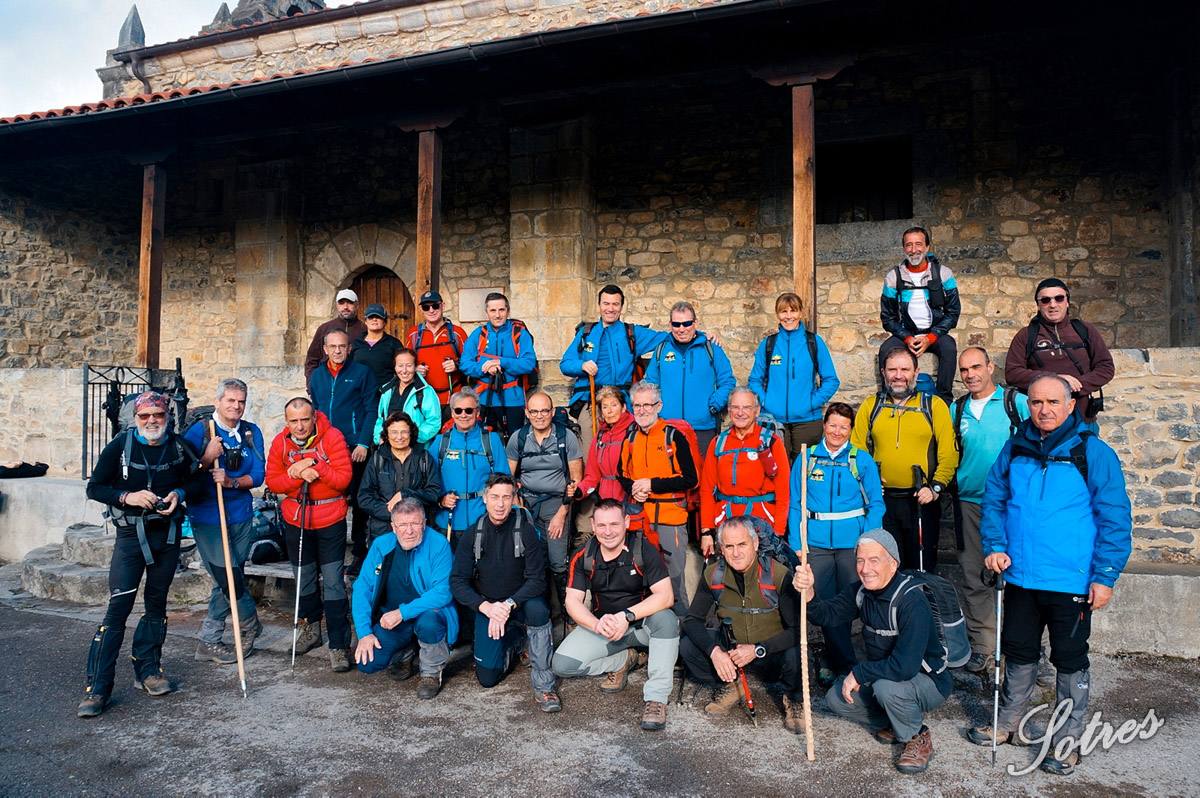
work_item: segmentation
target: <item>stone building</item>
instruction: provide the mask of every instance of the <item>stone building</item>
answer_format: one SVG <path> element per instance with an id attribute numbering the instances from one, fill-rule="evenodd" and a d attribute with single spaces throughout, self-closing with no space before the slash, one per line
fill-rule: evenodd
<path id="1" fill-rule="evenodd" d="M 610 280 L 627 286 L 629 320 L 662 325 L 674 300 L 693 300 L 704 328 L 719 331 L 743 380 L 759 338 L 774 325 L 773 300 L 784 289 L 816 296 L 816 325 L 834 349 L 846 399 L 857 402 L 871 389 L 881 276 L 899 257 L 898 234 L 913 223 L 932 230 L 934 251 L 959 275 L 963 304 L 958 343 L 984 345 L 998 358 L 1033 311 L 1032 286 L 1050 274 L 1070 282 L 1075 313 L 1100 325 L 1119 362 L 1102 427 L 1125 461 L 1135 504 L 1137 557 L 1194 563 L 1200 553 L 1200 392 L 1196 262 L 1199 107 L 1195 9 L 1142 14 L 1070 4 L 775 0 L 370 0 L 346 6 L 244 0 L 191 39 L 147 46 L 134 10 L 100 70 L 102 101 L 0 120 L 0 419 L 0 455 L 45 460 L 59 473 L 79 473 L 81 363 L 182 362 L 194 396 L 231 371 L 251 380 L 258 419 L 277 418 L 284 398 L 302 390 L 301 357 L 314 326 L 330 316 L 336 289 L 395 290 L 397 327 L 427 285 L 440 288 L 456 321 L 476 322 L 486 290 L 504 290 L 535 335 L 548 382 L 578 320 L 595 316 L 595 291 Z M 62 414 L 44 414 L 46 396 L 64 396 Z"/>

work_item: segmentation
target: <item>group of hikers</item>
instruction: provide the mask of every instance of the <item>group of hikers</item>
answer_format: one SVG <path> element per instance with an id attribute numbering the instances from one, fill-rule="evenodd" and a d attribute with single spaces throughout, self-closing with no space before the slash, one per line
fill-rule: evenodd
<path id="1" fill-rule="evenodd" d="M 422 318 L 403 342 L 386 333 L 387 309 L 371 303 L 360 321 L 354 291 L 337 293 L 337 316 L 317 329 L 305 365 L 308 393 L 286 402 L 282 429 L 269 441 L 244 417 L 250 387 L 232 377 L 218 383 L 212 417 L 174 435 L 166 396 L 148 391 L 135 399 L 133 425 L 102 450 L 88 485 L 88 497 L 105 504 L 117 532 L 108 609 L 92 640 L 80 718 L 101 715 L 113 690 L 115 663 L 143 574 L 145 610 L 131 645 L 136 686 L 157 697 L 173 691 L 161 663 L 167 592 L 178 563 L 180 520 L 187 513 L 203 564 L 215 581 L 195 657 L 228 665 L 238 656 L 222 638 L 232 613 L 246 654 L 262 630 L 244 572 L 256 487 L 278 494 L 289 560 L 297 573 L 296 654 L 327 645 L 333 671 L 387 672 L 398 681 L 418 675 L 417 698 L 437 697 L 453 646 L 471 646 L 478 684 L 490 689 L 523 663 L 530 667 L 534 705 L 543 712 L 561 711 L 560 679 L 593 675 L 605 694 L 623 691 L 633 670 L 646 667 L 640 728 L 662 730 L 676 679 L 711 687 L 705 714 L 754 709 L 746 671 L 779 688 L 784 727 L 801 734 L 808 662 L 801 654 L 801 608 L 824 633 L 816 674 L 831 712 L 866 725 L 878 741 L 902 747 L 894 764 L 905 774 L 925 771 L 934 751 L 925 718 L 952 693 L 951 666 L 985 675 L 1005 660 L 996 721 L 967 731 L 978 745 L 1020 744 L 1018 727 L 1040 679 L 1054 679 L 1058 702 L 1071 701 L 1068 722 L 1054 730 L 1055 741 L 1081 738 L 1088 704 L 1090 617 L 1108 602 L 1131 549 L 1131 510 L 1118 457 L 1099 437 L 1097 419 L 1114 364 L 1097 327 L 1071 316 L 1069 287 L 1054 277 L 1037 284 L 1033 320 L 1012 339 L 1000 387 L 987 350 L 954 345 L 961 306 L 954 274 L 929 252 L 929 233 L 918 226 L 902 233 L 903 259 L 884 275 L 880 317 L 889 336 L 879 351 L 879 391 L 856 408 L 837 400 L 838 374 L 825 340 L 804 325 L 801 298 L 786 292 L 774 304 L 779 326 L 758 344 L 747 383 L 739 385 L 718 337 L 701 332 L 693 305 L 676 302 L 665 331 L 623 321 L 624 292 L 614 284 L 599 289 L 597 320 L 580 323 L 559 364 L 573 384 L 565 408 L 540 387 L 534 337 L 500 292 L 486 296 L 487 321 L 469 335 L 448 319 L 436 290 L 419 297 Z M 943 506 L 954 508 L 970 654 L 955 662 L 926 576 L 937 569 Z M 1080 755 L 1068 740 L 1041 764 L 1049 773 L 1070 774 Z M 917 371 L 920 356 L 937 356 L 936 382 Z M 850 625 L 861 620 L 865 656 L 856 653 Z M 952 398 L 955 368 L 967 392 Z"/>

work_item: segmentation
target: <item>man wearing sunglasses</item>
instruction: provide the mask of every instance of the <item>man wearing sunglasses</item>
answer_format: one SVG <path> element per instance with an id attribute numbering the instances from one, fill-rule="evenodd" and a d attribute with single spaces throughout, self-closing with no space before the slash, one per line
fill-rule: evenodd
<path id="1" fill-rule="evenodd" d="M 434 438 L 428 446 L 439 462 L 443 486 L 446 491 L 440 502 L 440 509 L 432 524 L 439 530 L 452 530 L 451 544 L 456 547 L 462 533 L 473 526 L 484 513 L 483 492 L 485 485 L 492 473 L 510 474 L 505 447 L 497 433 L 487 431 L 478 423 L 479 397 L 472 389 L 464 388 L 454 394 L 451 400 L 452 427 Z"/>
<path id="2" fill-rule="evenodd" d="M 458 362 L 462 354 L 467 335 L 464 329 L 454 324 L 444 316 L 444 302 L 438 291 L 429 291 L 420 296 L 419 305 L 423 320 L 409 331 L 407 345 L 417 355 L 417 371 L 436 392 L 441 405 L 443 423 L 450 418 L 450 398 L 454 388 L 465 386 L 465 379 L 458 373 Z"/>
<path id="3" fill-rule="evenodd" d="M 1070 293 L 1066 284 L 1058 278 L 1047 278 L 1039 283 L 1035 291 L 1037 313 L 1026 328 L 1022 329 L 1014 336 L 1006 357 L 1005 380 L 1025 393 L 1040 374 L 1052 373 L 1061 376 L 1072 388 L 1077 413 L 1090 431 L 1098 434 L 1097 414 L 1104 409 L 1102 388 L 1112 380 L 1115 372 L 1113 359 L 1100 331 L 1091 323 L 1070 317 Z"/>

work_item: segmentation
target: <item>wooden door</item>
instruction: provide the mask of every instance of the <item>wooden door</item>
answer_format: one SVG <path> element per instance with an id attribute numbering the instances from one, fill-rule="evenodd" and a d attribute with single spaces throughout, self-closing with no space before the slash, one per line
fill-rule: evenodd
<path id="1" fill-rule="evenodd" d="M 414 301 L 405 283 L 391 271 L 381 266 L 373 266 L 356 277 L 351 286 L 359 298 L 358 313 L 364 318 L 367 306 L 375 303 L 382 304 L 388 313 L 388 320 L 384 330 L 405 343 L 409 328 L 415 323 Z"/>

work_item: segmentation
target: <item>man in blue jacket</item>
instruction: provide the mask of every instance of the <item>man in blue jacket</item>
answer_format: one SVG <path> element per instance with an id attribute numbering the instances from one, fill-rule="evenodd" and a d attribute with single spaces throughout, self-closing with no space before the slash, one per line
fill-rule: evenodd
<path id="1" fill-rule="evenodd" d="M 233 575 L 244 653 L 249 654 L 263 628 L 257 616 L 255 603 L 245 584 L 244 565 L 249 553 L 253 518 L 253 500 L 250 490 L 263 484 L 265 469 L 265 449 L 260 427 L 243 420 L 248 394 L 247 384 L 232 377 L 219 382 L 212 420 L 217 433 L 213 436 L 207 419 L 196 420 L 185 432 L 184 438 L 200 456 L 201 465 L 211 471 L 212 481 L 206 484 L 204 499 L 188 503 L 187 513 L 201 560 L 215 583 L 210 594 L 207 614 L 202 624 L 195 656 L 197 660 L 228 664 L 236 662 L 236 652 L 222 641 L 226 618 L 231 614 L 215 485 L 222 485 Z"/>
<path id="2" fill-rule="evenodd" d="M 589 375 L 593 377 L 597 389 L 606 385 L 616 387 L 627 395 L 633 382 L 641 377 L 634 372 L 637 360 L 667 338 L 667 333 L 653 330 L 643 325 L 637 325 L 621 321 L 625 295 L 619 286 L 607 284 L 598 292 L 599 322 L 583 322 L 578 325 L 575 336 L 564 352 L 560 362 L 560 370 L 565 376 L 575 378 L 569 402 L 571 415 L 578 419 L 582 430 L 584 450 L 588 448 L 591 438 L 591 421 L 589 403 Z"/>
<path id="3" fill-rule="evenodd" d="M 687 302 L 677 302 L 670 311 L 671 335 L 655 348 L 648 364 L 645 379 L 660 386 L 663 404 L 660 415 L 668 419 L 682 419 L 691 425 L 696 434 L 700 453 L 705 453 L 719 430 L 721 413 L 725 410 L 730 392 L 736 385 L 729 359 L 722 348 L 708 339 L 705 333 L 698 331 L 695 307 Z"/>
<path id="4" fill-rule="evenodd" d="M 1054 751 L 1039 765 L 1044 772 L 1069 775 L 1079 761 L 1078 745 L 1085 727 L 1090 681 L 1088 650 L 1091 613 L 1106 606 L 1131 551 L 1132 517 L 1121 465 L 1114 451 L 1096 436 L 1081 431 L 1070 384 L 1057 374 L 1037 378 L 1027 390 L 1031 418 L 1004 447 L 989 473 L 983 497 L 981 535 L 986 567 L 1007 578 L 1001 648 L 1007 663 L 996 730 L 988 726 L 970 729 L 967 737 L 980 746 L 1013 741 L 1026 706 L 1035 689 L 1042 632 L 1048 628 L 1051 661 L 1057 672 L 1053 733 Z"/>
<path id="5" fill-rule="evenodd" d="M 509 301 L 503 293 L 493 292 L 486 295 L 485 306 L 489 321 L 472 332 L 464 345 L 460 366 L 462 371 L 476 381 L 474 388 L 479 396 L 482 408 L 482 421 L 506 438 L 524 425 L 524 407 L 529 379 L 538 365 L 532 336 L 521 321 L 509 318 Z"/>
<path id="6" fill-rule="evenodd" d="M 803 308 L 802 301 L 797 294 L 789 292 L 780 295 L 776 301 L 776 313 L 779 325 L 776 331 L 766 336 L 756 349 L 748 384 L 758 397 L 763 410 L 783 425 L 785 447 L 789 457 L 794 459 L 803 444 L 815 445 L 822 437 L 822 408 L 833 396 L 841 384 L 827 346 L 821 336 L 807 330 L 801 320 Z"/>
<path id="7" fill-rule="evenodd" d="M 350 340 L 345 332 L 333 331 L 326 334 L 324 345 L 325 358 L 309 377 L 308 391 L 316 411 L 323 413 L 334 427 L 341 432 L 351 453 L 353 475 L 347 494 L 353 509 L 351 531 L 353 562 L 349 570 L 351 576 L 357 575 L 367 549 L 366 534 L 367 513 L 361 510 L 357 503 L 357 494 L 371 444 L 377 406 L 376 381 L 373 372 L 365 365 L 349 360 Z"/>
<path id="8" fill-rule="evenodd" d="M 452 545 L 456 547 L 462 533 L 473 526 L 486 510 L 482 498 L 485 484 L 492 473 L 510 474 L 504 446 L 496 433 L 486 431 L 478 422 L 479 398 L 472 389 L 462 389 L 453 395 L 450 402 L 453 425 L 448 431 L 439 434 L 429 445 L 428 449 L 440 463 L 443 488 L 447 491 L 440 503 L 442 508 L 434 520 L 434 526 L 440 530 L 452 529 Z"/>
<path id="9" fill-rule="evenodd" d="M 426 526 L 423 506 L 416 499 L 404 498 L 393 508 L 391 519 L 394 534 L 382 535 L 372 543 L 359 578 L 353 584 L 352 614 L 358 640 L 355 656 L 359 671 L 371 674 L 392 665 L 392 676 L 398 680 L 409 678 L 413 672 L 413 657 L 408 650 L 415 636 L 420 648 L 418 699 L 433 699 L 441 689 L 443 669 L 449 658 L 449 647 L 457 638 L 459 624 L 449 585 L 452 562 L 450 547 L 444 536 Z"/>

